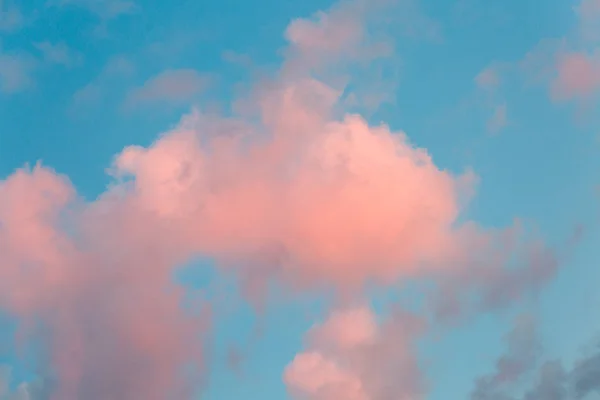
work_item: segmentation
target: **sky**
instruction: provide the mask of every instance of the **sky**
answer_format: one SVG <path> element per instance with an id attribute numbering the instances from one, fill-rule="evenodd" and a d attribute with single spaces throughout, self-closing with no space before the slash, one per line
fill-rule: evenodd
<path id="1" fill-rule="evenodd" d="M 600 0 L 502 0 L 305 0 L 209 1 L 91 0 L 0 0 L 0 400 L 235 400 L 243 398 L 270 400 L 600 400 L 599 243 L 600 125 Z"/>

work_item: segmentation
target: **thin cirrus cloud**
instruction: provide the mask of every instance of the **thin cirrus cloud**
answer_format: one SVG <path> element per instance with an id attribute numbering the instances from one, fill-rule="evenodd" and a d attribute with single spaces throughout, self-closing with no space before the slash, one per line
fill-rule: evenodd
<path id="1" fill-rule="evenodd" d="M 81 65 L 83 60 L 82 55 L 71 49 L 64 43 L 54 43 L 47 41 L 36 43 L 33 46 L 40 52 L 41 58 L 26 52 L 11 52 L 3 51 L 0 47 L 0 91 L 9 94 L 13 94 L 30 88 L 35 85 L 35 72 L 42 68 L 54 65 L 61 65 L 69 68 Z"/>
<path id="2" fill-rule="evenodd" d="M 488 131 L 492 133 L 496 133 L 505 127 L 508 123 L 507 107 L 506 103 L 497 105 L 494 109 L 493 113 L 487 124 Z"/>
<path id="3" fill-rule="evenodd" d="M 200 93 L 205 90 L 210 82 L 209 77 L 191 69 L 180 69 L 176 70 L 168 70 L 161 73 L 146 81 L 142 86 L 132 89 L 128 94 L 125 103 L 126 107 L 132 107 L 159 102 L 184 103 L 192 100 Z"/>
<path id="4" fill-rule="evenodd" d="M 343 112 L 343 88 L 333 83 L 331 67 L 390 56 L 389 52 L 372 52 L 372 30 L 380 27 L 376 16 L 387 11 L 384 0 L 375 7 L 365 0 L 339 2 L 332 10 L 291 22 L 285 34 L 288 41 L 284 62 L 271 79 L 260 82 L 239 102 L 249 106 L 233 118 L 193 112 L 147 147 L 130 145 L 114 156 L 111 185 L 93 202 L 81 200 L 68 178 L 43 165 L 17 170 L 0 184 L 0 305 L 25 322 L 21 338 L 34 339 L 41 330 L 47 334 L 47 372 L 54 380 L 50 388 L 52 400 L 159 399 L 188 400 L 209 375 L 205 346 L 210 334 L 212 306 L 205 303 L 197 315 L 182 307 L 186 291 L 173 280 L 173 272 L 199 255 L 213 259 L 219 268 L 238 277 L 250 302 L 262 302 L 270 282 L 300 294 L 324 287 L 336 293 L 340 306 L 307 334 L 308 341 L 282 373 L 291 397 L 302 399 L 384 400 L 423 397 L 427 391 L 413 349 L 427 325 L 419 318 L 400 310 L 381 320 L 370 307 L 353 307 L 347 304 L 362 298 L 369 283 L 385 288 L 414 278 L 433 282 L 436 290 L 430 306 L 439 316 L 453 319 L 506 306 L 550 280 L 561 265 L 553 251 L 519 225 L 490 229 L 467 218 L 465 212 L 477 180 L 473 172 L 453 173 L 438 167 L 427 150 L 413 145 L 406 134 L 382 124 L 374 125 L 359 115 Z M 205 88 L 206 78 L 194 70 L 169 70 L 150 79 L 129 94 L 127 103 L 137 105 L 166 101 L 187 103 Z M 317 80 L 318 73 L 326 71 L 327 79 Z"/>
<path id="5" fill-rule="evenodd" d="M 502 84 L 502 72 L 506 65 L 494 64 L 487 67 L 477 74 L 474 80 L 477 87 L 487 98 L 487 102 L 492 104 L 487 106 L 491 114 L 488 119 L 486 125 L 487 131 L 492 134 L 498 134 L 508 123 L 508 114 L 506 102 L 501 100 L 499 94 Z"/>
<path id="6" fill-rule="evenodd" d="M 136 71 L 134 64 L 126 57 L 122 55 L 118 55 L 112 57 L 106 64 L 98 75 L 93 79 L 76 91 L 73 95 L 71 111 L 79 111 L 84 107 L 97 104 L 107 97 L 110 84 L 116 81 L 131 77 Z"/>
<path id="7" fill-rule="evenodd" d="M 423 323 L 417 317 L 404 313 L 395 313 L 384 321 L 380 321 L 370 308 L 364 306 L 333 312 L 326 321 L 313 327 L 308 333 L 307 348 L 296 356 L 284 371 L 284 380 L 292 398 L 323 400 L 343 399 L 347 400 L 402 399 L 422 398 L 424 391 L 424 381 L 414 353 L 414 342 L 423 329 Z"/>

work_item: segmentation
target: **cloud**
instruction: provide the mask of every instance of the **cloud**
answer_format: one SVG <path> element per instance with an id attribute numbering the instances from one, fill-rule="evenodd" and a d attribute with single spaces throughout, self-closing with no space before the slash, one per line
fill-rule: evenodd
<path id="1" fill-rule="evenodd" d="M 506 350 L 497 361 L 494 373 L 478 378 L 474 389 L 471 395 L 471 400 L 482 400 L 506 398 L 505 391 L 518 383 L 536 364 L 541 354 L 541 348 L 538 339 L 535 322 L 530 316 L 521 316 L 516 320 L 512 330 L 505 336 L 506 346 Z"/>
<path id="2" fill-rule="evenodd" d="M 157 102 L 161 102 L 184 103 L 192 101 L 196 95 L 203 91 L 207 86 L 209 82 L 209 78 L 191 69 L 180 69 L 176 70 L 168 70 L 161 73 L 145 82 L 142 86 L 134 89 L 129 92 L 126 102 L 126 106 L 132 106 Z"/>
<path id="3" fill-rule="evenodd" d="M 588 101 L 594 97 L 600 87 L 600 66 L 597 52 L 589 51 L 595 44 L 600 37 L 600 8 L 597 0 L 583 0 L 574 8 L 578 19 L 577 29 L 561 39 L 544 39 L 528 52 L 520 63 L 528 81 L 547 85 L 552 99 L 557 102 L 574 101 Z"/>
<path id="4" fill-rule="evenodd" d="M 507 111 L 507 107 L 505 103 L 498 105 L 494 108 L 493 113 L 487 124 L 488 130 L 492 133 L 496 133 L 502 129 L 506 126 L 508 122 Z"/>
<path id="5" fill-rule="evenodd" d="M 16 387 L 12 386 L 13 377 L 12 370 L 9 366 L 4 365 L 0 365 L 0 399 L 5 400 L 35 400 L 40 399 L 43 392 L 43 388 L 39 381 L 23 382 L 19 383 Z"/>
<path id="6" fill-rule="evenodd" d="M 362 307 L 333 312 L 325 322 L 315 326 L 309 331 L 306 350 L 296 355 L 294 359 L 285 369 L 284 380 L 291 396 L 296 399 L 311 400 L 332 400 L 337 399 L 366 400 L 416 399 L 421 397 L 424 385 L 415 356 L 412 352 L 414 341 L 423 329 L 422 322 L 413 316 L 400 312 L 381 323 L 370 309 Z"/>
<path id="7" fill-rule="evenodd" d="M 225 61 L 231 64 L 238 65 L 244 67 L 251 67 L 253 63 L 251 57 L 246 54 L 241 54 L 231 50 L 226 50 L 221 53 L 221 58 Z"/>
<path id="8" fill-rule="evenodd" d="M 576 244 L 569 239 L 564 248 L 559 251 L 548 248 L 541 240 L 527 234 L 524 226 L 518 221 L 508 229 L 484 232 L 480 231 L 470 238 L 470 243 L 474 247 L 472 251 L 466 251 L 470 256 L 446 274 L 440 271 L 437 281 L 439 291 L 431 296 L 430 301 L 436 320 L 443 323 L 453 323 L 483 312 L 489 312 L 504 308 L 524 298 L 528 295 L 536 293 L 555 276 L 565 256 L 562 252 L 569 253 Z M 479 246 L 486 250 L 477 256 Z"/>
<path id="9" fill-rule="evenodd" d="M 8 4 L 4 0 L 0 0 L 0 32 L 13 32 L 17 30 L 23 26 L 24 22 L 24 18 L 21 12 L 16 6 Z"/>
<path id="10" fill-rule="evenodd" d="M 533 388 L 526 393 L 524 400 L 568 400 L 568 393 L 566 384 L 567 382 L 567 375 L 561 363 L 556 361 L 549 361 L 544 363 L 540 369 L 538 378 Z"/>
<path id="11" fill-rule="evenodd" d="M 502 130 L 507 124 L 508 120 L 507 113 L 507 103 L 502 99 L 501 92 L 504 74 L 509 68 L 507 64 L 494 63 L 481 71 L 474 79 L 476 85 L 479 90 L 486 98 L 486 107 L 490 109 L 491 116 L 487 119 L 487 130 L 492 134 L 496 134 Z"/>
<path id="12" fill-rule="evenodd" d="M 495 373 L 480 377 L 476 380 L 474 389 L 471 395 L 471 400 L 577 400 L 588 399 L 590 394 L 600 394 L 600 346 L 596 345 L 587 351 L 575 361 L 571 367 L 565 367 L 563 362 L 559 360 L 546 360 L 540 364 L 543 355 L 541 343 L 534 320 L 530 317 L 523 316 L 515 320 L 515 324 L 505 338 L 507 346 L 505 352 L 497 359 Z"/>
<path id="13" fill-rule="evenodd" d="M 583 0 L 574 8 L 579 20 L 578 28 L 581 38 L 584 42 L 592 44 L 600 38 L 600 3 L 596 0 Z"/>
<path id="14" fill-rule="evenodd" d="M 109 20 L 124 15 L 131 14 L 137 11 L 138 7 L 135 2 L 127 0 L 56 0 L 56 4 L 60 6 L 72 5 L 86 9 L 95 14 L 100 18 L 104 20 Z"/>
<path id="15" fill-rule="evenodd" d="M 0 306 L 22 319 L 25 338 L 34 338 L 40 325 L 49 351 L 48 373 L 55 378 L 54 399 L 187 399 L 206 376 L 203 344 L 211 314 L 193 315 L 182 307 L 185 290 L 172 279 L 176 269 L 200 255 L 215 261 L 217 268 L 237 276 L 251 301 L 263 300 L 270 282 L 297 293 L 327 287 L 344 299 L 361 298 L 367 284 L 389 287 L 404 279 L 423 278 L 439 282 L 446 305 L 475 292 L 477 301 L 464 307 L 480 312 L 498 308 L 539 287 L 553 276 L 559 264 L 542 241 L 533 241 L 515 228 L 491 230 L 465 218 L 466 199 L 474 193 L 474 173 L 456 174 L 438 167 L 427 150 L 414 146 L 404 132 L 391 130 L 386 124 L 372 125 L 359 115 L 345 111 L 342 100 L 347 84 L 336 72 L 339 65 L 356 65 L 391 54 L 367 45 L 376 42 L 366 27 L 373 11 L 366 2 L 347 2 L 311 19 L 293 21 L 286 32 L 289 42 L 282 67 L 270 80 L 260 81 L 243 99 L 248 107 L 228 117 L 193 112 L 149 146 L 127 146 L 113 158 L 111 186 L 94 201 L 83 202 L 67 178 L 43 166 L 18 170 L 0 183 Z M 410 347 L 423 328 L 420 320 L 399 310 L 380 323 L 369 308 L 340 310 L 310 332 L 307 347 L 290 365 L 284 377 L 294 396 L 323 399 L 333 396 L 359 400 L 388 400 L 421 396 L 423 382 Z M 131 102 L 189 101 L 206 86 L 205 78 L 192 70 L 171 70 L 154 77 L 130 94 Z M 108 65 L 100 78 L 129 71 L 127 62 Z M 187 379 L 190 366 L 198 373 Z"/>
<path id="16" fill-rule="evenodd" d="M 20 170 L 0 184 L 0 248 L 2 253 L 0 275 L 0 304 L 23 321 L 37 321 L 49 346 L 50 373 L 58 383 L 50 398 L 122 399 L 157 398 L 187 399 L 198 380 L 186 381 L 183 368 L 187 365 L 202 368 L 202 333 L 206 323 L 206 317 L 189 315 L 182 307 L 183 289 L 174 285 L 170 277 L 171 268 L 178 264 L 168 247 L 160 246 L 150 251 L 155 245 L 140 237 L 141 241 L 125 233 L 120 242 L 110 242 L 109 237 L 97 236 L 98 231 L 115 236 L 114 226 L 106 226 L 96 218 L 103 219 L 102 204 L 91 205 L 76 222 L 63 217 L 76 196 L 67 179 L 37 165 L 33 170 Z M 58 228 L 66 225 L 80 233 L 76 238 Z M 27 329 L 22 333 L 25 338 L 38 333 Z"/>
<path id="17" fill-rule="evenodd" d="M 596 0 L 582 0 L 578 7 L 577 6 L 577 11 L 581 19 L 587 19 L 591 18 L 593 19 L 600 18 L 600 1 Z"/>
<path id="18" fill-rule="evenodd" d="M 597 346 L 592 353 L 578 360 L 571 372 L 571 378 L 573 383 L 575 395 L 577 399 L 585 398 L 586 395 L 594 393 L 600 394 L 600 353 Z"/>
<path id="19" fill-rule="evenodd" d="M 597 0 L 583 0 L 574 8 L 574 12 L 577 17 L 577 28 L 560 38 L 543 38 L 518 61 L 499 64 L 495 63 L 481 72 L 475 79 L 477 86 L 489 93 L 497 92 L 502 82 L 511 77 L 526 85 L 534 84 L 547 88 L 550 98 L 557 103 L 573 101 L 584 102 L 593 100 L 600 87 L 600 65 L 597 51 L 593 50 L 600 36 L 600 21 L 599 4 Z M 495 119 L 502 120 L 502 108 L 496 107 Z"/>
<path id="20" fill-rule="evenodd" d="M 557 100 L 570 100 L 576 98 L 584 99 L 588 98 L 596 92 L 600 87 L 600 60 L 597 60 L 595 56 L 590 56 L 584 53 L 569 53 L 558 56 L 557 68 L 557 75 L 552 84 L 552 91 L 553 97 Z"/>
<path id="21" fill-rule="evenodd" d="M 286 30 L 285 36 L 293 48 L 305 58 L 320 57 L 331 55 L 339 56 L 339 54 L 352 51 L 354 47 L 360 43 L 364 35 L 364 20 L 356 17 L 355 13 L 360 12 L 364 3 L 356 1 L 357 2 L 345 2 L 328 12 L 318 12 L 310 19 L 296 19 L 291 22 Z"/>
<path id="22" fill-rule="evenodd" d="M 78 89 L 73 95 L 73 103 L 71 108 L 71 112 L 80 111 L 82 107 L 97 103 L 103 99 L 107 94 L 108 86 L 116 80 L 131 76 L 135 73 L 135 65 L 126 57 L 121 55 L 110 58 L 100 73 L 93 79 L 84 86 Z"/>
<path id="23" fill-rule="evenodd" d="M 33 85 L 33 81 L 31 75 L 35 62 L 31 57 L 25 54 L 21 54 L 3 53 L 0 49 L 0 91 L 7 93 L 15 93 L 24 90 Z"/>
<path id="24" fill-rule="evenodd" d="M 83 61 L 83 55 L 72 50 L 64 43 L 61 42 L 57 43 L 53 43 L 48 41 L 44 41 L 35 44 L 35 46 L 42 54 L 44 61 L 49 64 L 55 64 L 64 66 L 69 68 L 80 65 Z"/>
<path id="25" fill-rule="evenodd" d="M 492 90 L 497 88 L 500 84 L 500 77 L 497 69 L 492 67 L 488 67 L 482 71 L 476 76 L 475 81 L 479 88 L 486 90 Z"/>

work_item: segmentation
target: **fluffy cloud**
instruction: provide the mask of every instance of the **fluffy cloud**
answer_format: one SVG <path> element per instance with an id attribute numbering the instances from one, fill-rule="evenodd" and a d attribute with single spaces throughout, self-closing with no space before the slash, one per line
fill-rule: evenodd
<path id="1" fill-rule="evenodd" d="M 474 174 L 454 174 L 438 167 L 426 150 L 413 145 L 404 132 L 393 131 L 384 124 L 373 126 L 359 115 L 345 112 L 342 99 L 344 84 L 331 81 L 333 66 L 386 56 L 387 52 L 371 52 L 366 1 L 343 3 L 311 20 L 294 20 L 286 32 L 289 43 L 284 64 L 272 80 L 259 83 L 242 103 L 251 105 L 234 117 L 217 117 L 194 112 L 148 147 L 129 146 L 115 156 L 110 187 L 93 202 L 84 203 L 66 178 L 43 166 L 17 171 L 0 183 L 0 306 L 24 320 L 25 338 L 35 334 L 38 320 L 47 337 L 51 372 L 57 377 L 54 399 L 187 399 L 204 376 L 203 339 L 209 316 L 191 314 L 182 307 L 184 290 L 173 281 L 174 269 L 200 255 L 214 259 L 219 267 L 237 273 L 251 296 L 264 295 L 267 282 L 274 280 L 292 290 L 328 286 L 339 294 L 356 295 L 370 282 L 389 287 L 400 280 L 414 278 L 439 279 L 444 303 L 455 305 L 473 290 L 478 294 L 477 312 L 504 305 L 550 279 L 558 264 L 544 244 L 515 234 L 516 228 L 492 231 L 464 219 L 465 200 L 473 193 Z M 341 398 L 361 400 L 415 399 L 423 394 L 422 380 L 410 345 L 421 330 L 421 322 L 401 312 L 380 323 L 368 308 L 334 312 L 327 321 L 311 330 L 307 347 L 286 370 L 285 379 L 293 395 L 318 399 Z M 135 100 L 188 99 L 200 89 L 200 77 L 193 71 L 178 70 L 158 75 L 132 95 Z M 195 381 L 188 378 L 189 367 L 196 367 Z M 326 71 L 329 79 L 317 79 L 317 73 Z M 510 268 L 515 258 L 522 268 Z"/>
<path id="2" fill-rule="evenodd" d="M 331 400 L 335 399 L 364 400 L 418 399 L 422 397 L 424 385 L 415 356 L 412 351 L 415 339 L 423 330 L 423 323 L 413 316 L 403 313 L 397 313 L 381 323 L 367 306 L 333 312 L 325 322 L 314 327 L 308 333 L 306 350 L 298 354 L 284 372 L 284 380 L 293 398 L 311 400 Z"/>
<path id="3" fill-rule="evenodd" d="M 74 198 L 74 191 L 66 179 L 41 166 L 30 170 L 18 171 L 0 184 L 0 248 L 2 253 L 0 273 L 0 303 L 12 313 L 27 321 L 39 321 L 50 345 L 52 370 L 59 384 L 54 398 L 120 399 L 153 398 L 188 398 L 189 393 L 181 393 L 182 388 L 188 388 L 182 369 L 186 362 L 201 368 L 202 359 L 201 334 L 206 322 L 205 318 L 188 315 L 181 308 L 182 290 L 171 283 L 169 269 L 176 264 L 168 250 L 161 246 L 154 255 L 143 249 L 154 246 L 149 242 L 129 242 L 107 243 L 105 238 L 95 237 L 93 231 L 85 232 L 88 224 L 99 224 L 83 215 L 80 224 L 81 233 L 76 239 L 60 228 L 63 224 L 78 229 L 71 222 L 67 206 Z M 38 333 L 30 330 L 22 333 L 26 336 Z M 106 234 L 116 235 L 115 231 Z"/>

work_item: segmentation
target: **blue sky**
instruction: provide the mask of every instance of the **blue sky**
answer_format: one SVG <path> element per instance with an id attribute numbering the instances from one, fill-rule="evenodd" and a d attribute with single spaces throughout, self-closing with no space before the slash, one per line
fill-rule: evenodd
<path id="1" fill-rule="evenodd" d="M 519 298 L 498 309 L 478 311 L 447 327 L 426 311 L 422 312 L 431 325 L 415 344 L 426 387 L 411 399 L 473 399 L 478 377 L 493 375 L 507 347 L 504 337 L 520 314 L 533 315 L 543 353 L 537 362 L 560 358 L 568 370 L 598 335 L 598 288 L 600 251 L 597 224 L 600 121 L 596 118 L 598 85 L 590 81 L 588 95 L 561 100 L 552 95 L 552 84 L 565 74 L 556 63 L 561 54 L 582 53 L 595 60 L 596 41 L 581 38 L 581 28 L 588 19 L 578 14 L 579 0 L 485 2 L 480 0 L 400 0 L 388 15 L 392 23 L 376 25 L 393 44 L 393 53 L 382 61 L 384 72 L 378 74 L 376 62 L 348 68 L 355 84 L 371 89 L 382 81 L 389 99 L 373 109 L 357 110 L 372 124 L 386 123 L 393 131 L 404 131 L 413 145 L 427 150 L 438 168 L 457 174 L 471 168 L 478 176 L 473 198 L 461 216 L 489 229 L 506 229 L 516 218 L 526 222 L 549 248 L 557 252 L 560 266 L 554 275 L 535 288 L 527 287 Z M 198 1 L 58 0 L 54 2 L 0 0 L 0 179 L 7 179 L 19 168 L 39 162 L 68 177 L 84 203 L 93 203 L 115 181 L 107 172 L 117 154 L 130 145 L 150 146 L 159 136 L 175 128 L 192 109 L 236 118 L 235 101 L 265 77 L 278 77 L 290 46 L 284 34 L 291 21 L 331 9 L 333 2 L 320 0 Z M 276 284 L 262 312 L 251 308 L 233 274 L 220 269 L 213 253 L 202 262 L 191 262 L 181 281 L 213 306 L 213 323 L 207 336 L 206 381 L 197 398 L 228 400 L 247 396 L 268 400 L 296 398 L 283 376 L 285 369 L 307 346 L 305 333 L 332 310 L 327 294 L 301 291 L 290 299 L 284 284 Z M 9 388 L 4 395 L 0 373 L 0 399 L 18 398 L 17 384 L 47 378 L 58 368 L 43 357 L 54 350 L 52 341 L 36 336 L 25 341 L 26 355 L 17 353 L 16 331 L 27 319 L 0 300 L 0 362 L 13 370 Z M 383 316 L 389 306 L 411 299 L 397 283 L 360 298 L 373 303 Z M 537 365 L 514 382 L 504 382 L 489 390 L 508 393 L 516 399 L 536 383 Z M 527 54 L 539 55 L 543 41 L 552 43 L 549 57 L 540 57 L 550 72 L 546 78 L 540 68 L 529 74 L 523 64 Z M 235 347 L 243 356 L 238 370 L 228 365 L 228 353 Z M 485 69 L 492 68 L 495 81 L 487 86 L 476 79 Z M 584 233 L 574 247 L 567 244 L 579 225 Z M 305 392 L 303 399 L 329 400 L 325 395 Z M 379 393 L 355 399 L 384 400 Z M 0 255 L 0 268 L 8 269 L 9 260 Z M 42 397 L 55 390 L 49 385 Z M 369 206 L 378 209 L 377 197 Z M 337 64 L 327 74 L 335 76 Z"/>

